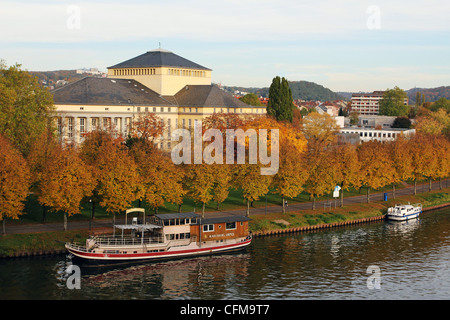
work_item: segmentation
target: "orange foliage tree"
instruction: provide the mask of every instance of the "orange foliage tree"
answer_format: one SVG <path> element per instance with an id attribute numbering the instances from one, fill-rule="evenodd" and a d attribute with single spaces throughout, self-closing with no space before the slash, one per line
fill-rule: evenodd
<path id="1" fill-rule="evenodd" d="M 124 211 L 131 206 L 132 201 L 142 198 L 142 187 L 136 164 L 125 146 L 118 140 L 113 139 L 110 133 L 102 131 L 95 131 L 87 134 L 81 148 L 81 155 L 85 162 L 93 167 L 93 174 L 97 181 L 94 195 L 99 204 L 106 208 L 106 212 L 113 213 L 113 220 L 115 220 L 115 213 Z"/>
<path id="2" fill-rule="evenodd" d="M 367 187 L 367 203 L 370 203 L 370 189 L 378 189 L 394 181 L 394 168 L 387 145 L 381 142 L 373 140 L 374 141 L 365 142 L 358 147 L 358 156 L 361 166 L 361 181 L 363 185 Z"/>
<path id="3" fill-rule="evenodd" d="M 3 235 L 5 232 L 5 222 L 7 218 L 18 219 L 18 216 L 22 214 L 24 206 L 23 202 L 27 197 L 30 185 L 30 173 L 26 163 L 21 154 L 6 138 L 0 135 L 0 218 L 3 222 Z"/>
<path id="4" fill-rule="evenodd" d="M 330 165 L 337 166 L 336 175 L 336 181 L 340 186 L 342 190 L 340 193 L 340 206 L 342 207 L 344 202 L 343 191 L 345 190 L 349 191 L 350 187 L 359 188 L 361 185 L 360 173 L 361 167 L 355 145 L 348 143 L 346 144 L 337 146 L 334 150 L 335 150 L 334 159 L 334 163 Z"/>
<path id="5" fill-rule="evenodd" d="M 42 174 L 40 192 L 38 199 L 41 204 L 50 207 L 52 211 L 62 211 L 64 214 L 64 231 L 67 231 L 67 215 L 80 214 L 80 204 L 83 198 L 90 196 L 95 186 L 95 180 L 89 168 L 81 159 L 78 155 L 76 150 L 72 148 L 62 148 L 60 147 L 52 152 L 52 156 L 47 159 Z"/>
<path id="6" fill-rule="evenodd" d="M 408 180 L 408 179 L 412 178 L 412 161 L 410 145 L 410 141 L 400 135 L 397 139 L 389 144 L 390 150 L 390 154 L 392 162 L 394 169 L 394 173 L 392 186 L 393 188 L 393 198 L 395 198 L 395 183 Z"/>
<path id="7" fill-rule="evenodd" d="M 143 197 L 150 206 L 157 212 L 158 207 L 163 206 L 166 201 L 172 203 L 181 204 L 186 191 L 183 189 L 182 180 L 184 176 L 184 172 L 181 167 L 174 164 L 169 157 L 160 150 L 153 147 L 149 142 L 142 140 L 134 142 L 131 147 L 130 152 L 137 166 L 137 170 L 140 178 Z"/>

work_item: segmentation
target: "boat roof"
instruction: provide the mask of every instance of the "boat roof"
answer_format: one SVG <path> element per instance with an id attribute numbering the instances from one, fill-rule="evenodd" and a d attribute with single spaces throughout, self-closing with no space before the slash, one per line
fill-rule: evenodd
<path id="1" fill-rule="evenodd" d="M 183 212 L 181 213 L 175 213 L 159 214 L 154 215 L 161 220 L 176 219 L 195 218 L 200 218 L 200 215 L 199 215 L 194 212 Z"/>
<path id="2" fill-rule="evenodd" d="M 233 215 L 229 215 L 231 216 L 216 217 L 208 218 L 204 218 L 198 219 L 196 224 L 210 224 L 234 222 L 247 221 L 252 220 L 248 217 L 244 216 Z"/>

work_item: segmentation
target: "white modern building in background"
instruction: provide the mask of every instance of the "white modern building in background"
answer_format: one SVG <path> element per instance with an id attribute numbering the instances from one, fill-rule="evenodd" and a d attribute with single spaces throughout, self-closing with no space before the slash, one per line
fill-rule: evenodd
<path id="1" fill-rule="evenodd" d="M 383 97 L 384 91 L 375 91 L 372 93 L 356 93 L 352 94 L 351 103 L 351 112 L 358 112 L 359 115 L 379 115 L 379 102 Z M 404 103 L 406 105 L 408 104 L 408 100 L 409 99 L 405 98 Z"/>

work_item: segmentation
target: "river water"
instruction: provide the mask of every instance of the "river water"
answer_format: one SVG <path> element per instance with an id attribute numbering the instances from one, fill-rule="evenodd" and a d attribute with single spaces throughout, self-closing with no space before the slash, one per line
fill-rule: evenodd
<path id="1" fill-rule="evenodd" d="M 417 220 L 404 223 L 380 222 L 325 231 L 256 238 L 245 252 L 147 264 L 106 270 L 88 271 L 81 269 L 80 288 L 69 289 L 69 275 L 66 271 L 72 260 L 65 256 L 12 259 L 0 260 L 0 300 L 33 299 L 186 299 L 219 300 L 239 299 L 254 300 L 277 299 L 331 299 L 335 300 L 356 299 L 422 299 L 450 299 L 450 209 L 425 213 Z"/>

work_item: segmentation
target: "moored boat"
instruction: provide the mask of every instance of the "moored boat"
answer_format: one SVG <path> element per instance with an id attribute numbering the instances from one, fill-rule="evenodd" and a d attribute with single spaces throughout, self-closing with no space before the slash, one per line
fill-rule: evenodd
<path id="1" fill-rule="evenodd" d="M 386 216 L 387 219 L 397 221 L 403 221 L 408 220 L 415 219 L 419 217 L 420 213 L 422 213 L 422 206 L 419 202 L 419 204 L 397 204 L 393 207 L 388 208 L 388 210 Z"/>
<path id="2" fill-rule="evenodd" d="M 252 238 L 248 228 L 248 222 L 250 218 L 243 216 L 231 216 L 208 218 L 204 218 L 193 212 L 183 213 L 159 214 L 151 216 L 149 222 L 139 223 L 134 219 L 132 224 L 115 225 L 113 234 L 104 236 L 93 236 L 86 240 L 85 244 L 73 243 L 66 243 L 66 248 L 81 265 L 93 265 L 125 264 L 137 262 L 164 260 L 209 254 L 213 254 L 245 249 L 251 242 Z M 116 229 L 120 230 L 120 233 L 116 233 Z"/>

